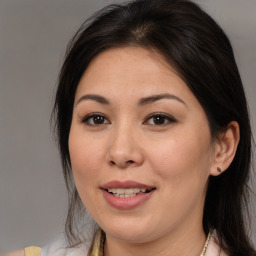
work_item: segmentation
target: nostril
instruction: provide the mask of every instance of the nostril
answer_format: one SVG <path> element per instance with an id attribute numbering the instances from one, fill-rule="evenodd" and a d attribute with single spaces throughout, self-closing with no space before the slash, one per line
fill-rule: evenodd
<path id="1" fill-rule="evenodd" d="M 112 160 L 110 162 L 111 165 L 117 165 L 123 167 L 125 167 L 131 164 L 135 163 L 135 161 L 131 160 L 125 161 L 121 163 L 118 163 Z"/>

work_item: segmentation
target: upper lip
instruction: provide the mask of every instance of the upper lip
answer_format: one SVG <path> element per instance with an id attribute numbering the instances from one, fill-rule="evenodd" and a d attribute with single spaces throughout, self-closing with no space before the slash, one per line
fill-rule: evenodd
<path id="1" fill-rule="evenodd" d="M 113 188 L 122 188 L 126 189 L 133 188 L 145 188 L 147 190 L 151 190 L 155 188 L 154 186 L 147 185 L 145 184 L 130 180 L 124 181 L 113 180 L 113 181 L 108 182 L 99 187 L 105 190 Z"/>

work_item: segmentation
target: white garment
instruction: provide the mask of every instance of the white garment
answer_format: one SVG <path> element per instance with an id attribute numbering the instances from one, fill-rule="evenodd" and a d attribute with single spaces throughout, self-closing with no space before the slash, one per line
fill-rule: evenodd
<path id="1" fill-rule="evenodd" d="M 42 247 L 41 254 L 41 256 L 87 256 L 88 251 L 89 247 L 84 244 L 79 247 L 73 248 L 66 248 L 66 245 L 64 237 L 61 237 L 61 238 L 52 243 L 52 244 Z"/>
<path id="2" fill-rule="evenodd" d="M 50 245 L 46 246 L 42 248 L 41 256 L 87 256 L 89 246 L 83 245 L 78 248 L 66 249 L 65 246 L 65 241 L 63 237 Z M 212 236 L 209 241 L 208 247 L 205 256 L 227 256 L 220 248 L 216 242 L 214 236 Z"/>
<path id="3" fill-rule="evenodd" d="M 223 252 L 215 241 L 215 239 L 213 235 L 210 239 L 207 249 L 205 256 L 226 256 L 228 255 Z"/>

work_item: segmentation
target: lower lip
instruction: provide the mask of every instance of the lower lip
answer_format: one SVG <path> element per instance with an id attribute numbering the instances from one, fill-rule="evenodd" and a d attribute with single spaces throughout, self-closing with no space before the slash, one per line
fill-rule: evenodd
<path id="1" fill-rule="evenodd" d="M 127 198 L 122 198 L 116 197 L 110 193 L 105 190 L 102 189 L 103 195 L 105 199 L 111 206 L 115 208 L 124 210 L 136 208 L 142 204 L 151 197 L 155 190 L 150 191 L 152 192 L 142 194 Z"/>

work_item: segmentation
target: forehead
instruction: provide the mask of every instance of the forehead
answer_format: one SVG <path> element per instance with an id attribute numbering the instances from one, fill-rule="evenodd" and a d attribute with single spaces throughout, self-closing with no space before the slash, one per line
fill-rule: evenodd
<path id="1" fill-rule="evenodd" d="M 170 64 L 158 53 L 156 51 L 137 47 L 125 47 L 123 48 L 116 48 L 107 50 L 101 53 L 92 60 L 83 75 L 78 85 L 77 96 L 86 91 L 99 91 L 109 93 L 113 89 L 121 92 L 122 89 L 127 90 L 135 90 L 139 93 L 140 91 L 146 93 L 153 90 L 158 91 L 171 91 L 184 94 L 184 92 L 191 93 L 185 82 L 181 78 Z"/>
<path id="2" fill-rule="evenodd" d="M 159 69 L 163 70 L 163 68 L 167 70 L 172 70 L 173 73 L 174 70 L 166 61 L 162 55 L 155 50 L 150 48 L 147 48 L 127 46 L 128 47 L 111 48 L 106 50 L 102 52 L 93 59 L 87 69 L 88 70 L 94 65 L 101 66 L 105 68 L 105 64 L 111 65 L 128 64 L 133 64 L 133 66 L 130 66 L 132 70 L 135 67 L 140 67 L 146 70 L 155 70 Z M 141 64 L 145 64 L 142 67 Z"/>

